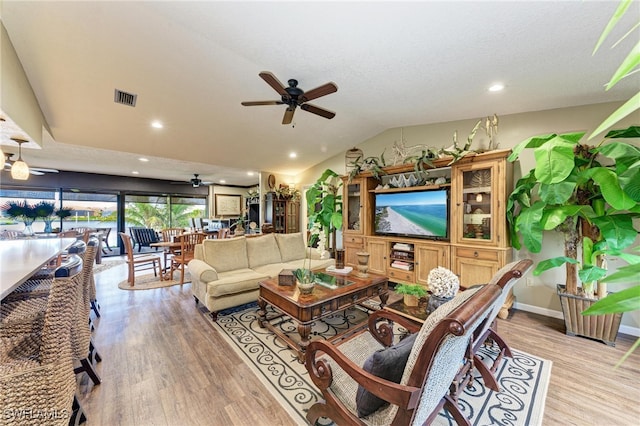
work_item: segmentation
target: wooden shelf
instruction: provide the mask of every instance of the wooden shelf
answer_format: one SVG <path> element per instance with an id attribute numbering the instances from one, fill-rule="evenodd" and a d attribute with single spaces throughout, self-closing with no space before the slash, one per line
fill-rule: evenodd
<path id="1" fill-rule="evenodd" d="M 451 186 L 451 183 L 446 184 L 432 185 L 416 186 L 410 187 L 394 188 L 380 189 L 376 189 L 369 191 L 372 193 L 390 193 L 405 192 L 417 190 L 429 190 L 445 188 Z"/>
<path id="2" fill-rule="evenodd" d="M 486 187 L 472 187 L 464 188 L 462 191 L 463 194 L 470 193 L 474 193 L 472 194 L 479 193 L 486 193 L 490 194 L 492 189 L 490 185 Z"/>

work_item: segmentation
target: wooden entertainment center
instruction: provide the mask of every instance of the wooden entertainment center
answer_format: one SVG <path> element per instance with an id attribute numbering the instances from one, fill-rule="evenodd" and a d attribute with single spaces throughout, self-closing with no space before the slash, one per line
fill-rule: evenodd
<path id="1" fill-rule="evenodd" d="M 511 261 L 512 253 L 506 220 L 506 202 L 512 187 L 512 164 L 506 160 L 511 150 L 496 150 L 484 153 L 466 156 L 450 166 L 451 158 L 433 160 L 434 167 L 429 169 L 427 179 L 444 178 L 445 183 L 382 189 L 383 184 L 392 179 L 408 181 L 416 173 L 412 164 L 385 167 L 381 183 L 369 172 L 361 173 L 349 181 L 348 176 L 344 176 L 343 215 L 343 240 L 346 264 L 356 267 L 357 263 L 356 253 L 362 251 L 370 253 L 369 270 L 374 273 L 385 275 L 393 282 L 417 283 L 427 286 L 427 280 L 430 270 L 438 266 L 447 267 L 460 277 L 461 287 L 488 283 L 500 268 Z M 444 189 L 449 188 L 448 223 L 448 238 L 436 240 L 412 237 L 380 235 L 376 233 L 375 216 L 375 194 Z M 514 298 L 510 293 L 500 314 L 500 318 L 506 318 Z"/>

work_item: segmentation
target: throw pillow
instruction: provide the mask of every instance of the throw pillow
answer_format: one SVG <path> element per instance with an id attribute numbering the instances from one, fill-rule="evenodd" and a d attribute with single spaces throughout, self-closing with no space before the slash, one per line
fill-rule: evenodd
<path id="1" fill-rule="evenodd" d="M 383 379 L 399 383 L 402 376 L 410 353 L 417 335 L 417 333 L 413 333 L 403 339 L 395 345 L 374 352 L 365 362 L 363 366 L 364 370 Z M 374 412 L 386 404 L 386 402 L 368 391 L 359 385 L 356 395 L 356 406 L 359 417 L 365 417 Z"/>

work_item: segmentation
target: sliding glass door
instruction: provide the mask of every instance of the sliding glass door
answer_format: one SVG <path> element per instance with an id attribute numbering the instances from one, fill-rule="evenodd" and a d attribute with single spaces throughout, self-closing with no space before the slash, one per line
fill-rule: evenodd
<path id="1" fill-rule="evenodd" d="M 191 218 L 206 217 L 206 197 L 153 196 L 147 195 L 126 195 L 125 200 L 125 226 L 127 230 L 130 226 L 152 228 L 158 231 L 164 228 L 176 227 L 191 228 Z"/>

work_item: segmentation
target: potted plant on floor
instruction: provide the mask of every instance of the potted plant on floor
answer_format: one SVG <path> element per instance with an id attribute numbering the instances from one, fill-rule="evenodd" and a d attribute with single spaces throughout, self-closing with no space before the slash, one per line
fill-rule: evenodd
<path id="1" fill-rule="evenodd" d="M 330 241 L 329 250 L 336 250 L 336 231 L 342 229 L 343 214 L 342 216 L 342 194 L 341 196 L 342 181 L 339 175 L 330 169 L 326 169 L 318 180 L 307 190 L 306 195 L 309 228 L 311 235 L 311 245 L 317 244 L 318 250 L 323 253 L 327 248 L 327 242 Z"/>
<path id="2" fill-rule="evenodd" d="M 418 306 L 420 298 L 427 296 L 427 291 L 425 287 L 419 284 L 414 284 L 403 283 L 396 285 L 395 290 L 396 294 L 401 294 L 404 298 L 403 300 L 405 305 L 410 306 Z"/>
<path id="3" fill-rule="evenodd" d="M 536 276 L 549 269 L 564 265 L 566 270 L 566 283 L 556 287 L 561 301 L 568 334 L 594 338 L 613 345 L 622 314 L 599 318 L 605 326 L 590 327 L 590 318 L 579 314 L 600 298 L 607 296 L 605 284 L 597 282 L 607 274 L 605 255 L 614 255 L 630 263 L 638 263 L 640 257 L 624 252 L 637 239 L 638 233 L 631 220 L 640 215 L 640 148 L 621 139 L 640 137 L 640 127 L 632 126 L 626 129 L 610 131 L 598 146 L 590 146 L 580 142 L 585 132 L 538 136 L 525 140 L 514 148 L 508 161 L 516 161 L 524 149 L 532 149 L 536 162 L 535 167 L 517 182 L 507 204 L 507 218 L 510 226 L 513 248 L 521 249 L 521 239 L 527 249 L 535 254 L 541 251 L 545 231 L 554 230 L 562 232 L 564 237 L 564 255 L 541 261 L 533 272 Z"/>

